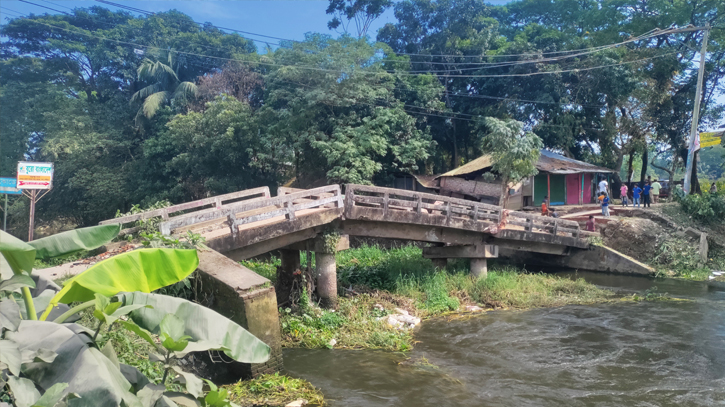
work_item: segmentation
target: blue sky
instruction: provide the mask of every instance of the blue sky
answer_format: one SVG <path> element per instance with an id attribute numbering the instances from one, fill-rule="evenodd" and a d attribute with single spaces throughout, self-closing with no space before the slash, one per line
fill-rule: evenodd
<path id="1" fill-rule="evenodd" d="M 176 9 L 190 16 L 197 22 L 209 22 L 218 26 L 241 30 L 288 39 L 303 40 L 305 33 L 314 32 L 337 34 L 326 27 L 331 17 L 324 12 L 329 4 L 327 0 L 272 1 L 246 0 L 206 1 L 192 0 L 176 0 L 138 1 L 117 0 L 113 2 L 149 11 L 158 12 Z M 68 12 L 68 8 L 98 6 L 116 10 L 113 6 L 90 0 L 81 1 L 75 0 L 27 0 L 38 5 Z M 14 10 L 26 15 L 30 13 L 41 14 L 45 13 L 56 14 L 56 12 L 16 0 L 2 0 L 2 6 Z M 389 9 L 386 13 L 373 23 L 369 35 L 374 38 L 377 30 L 385 24 L 395 22 L 393 10 Z M 0 16 L 3 22 L 16 15 L 0 9 Z M 505 4 L 508 0 L 494 0 L 492 4 Z M 257 42 L 258 48 L 265 45 Z"/>

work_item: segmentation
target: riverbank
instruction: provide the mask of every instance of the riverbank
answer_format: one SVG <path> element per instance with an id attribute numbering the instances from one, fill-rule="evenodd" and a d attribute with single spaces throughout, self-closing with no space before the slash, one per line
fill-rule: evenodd
<path id="1" fill-rule="evenodd" d="M 574 304 L 593 304 L 613 300 L 614 293 L 597 287 L 581 279 L 575 280 L 544 274 L 533 274 L 509 266 L 492 264 L 486 279 L 478 280 L 470 278 L 466 261 L 459 261 L 448 265 L 445 270 L 437 270 L 430 260 L 423 258 L 420 247 L 410 246 L 386 250 L 371 246 L 366 246 L 337 253 L 338 285 L 344 294 L 340 298 L 338 311 L 322 310 L 312 302 L 302 301 L 298 304 L 280 309 L 284 347 L 310 348 L 380 349 L 394 351 L 406 351 L 412 349 L 414 342 L 413 331 L 408 323 L 396 323 L 397 315 L 407 314 L 411 321 L 460 312 L 483 312 L 494 309 L 526 309 Z M 274 281 L 278 260 L 273 259 L 267 262 L 246 261 L 242 264 Z"/>
<path id="2" fill-rule="evenodd" d="M 629 216 L 614 219 L 602 226 L 602 236 L 604 244 L 652 267 L 656 270 L 655 277 L 667 277 L 701 281 L 720 280 L 725 282 L 725 275 L 718 275 L 711 272 L 725 270 L 725 221 L 709 218 L 701 219 L 686 212 L 681 204 L 675 202 L 659 205 L 650 209 L 633 210 Z M 708 253 L 704 259 L 700 250 L 704 250 Z M 708 244 L 703 246 L 703 233 Z"/>

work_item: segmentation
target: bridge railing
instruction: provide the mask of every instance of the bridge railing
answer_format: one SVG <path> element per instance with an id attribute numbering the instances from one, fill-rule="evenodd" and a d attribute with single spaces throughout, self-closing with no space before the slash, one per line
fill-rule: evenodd
<path id="1" fill-rule="evenodd" d="M 431 194 L 397 189 L 347 184 L 345 190 L 345 217 L 351 219 L 355 218 L 354 207 L 373 208 L 381 211 L 384 219 L 393 220 L 396 214 L 411 214 L 422 224 L 430 224 L 429 218 L 442 217 L 444 223 L 450 225 L 458 222 L 465 229 L 477 228 L 484 224 L 491 225 L 501 225 L 507 228 L 521 227 L 523 231 L 539 233 L 549 233 L 555 235 L 570 235 L 579 239 L 580 229 L 577 222 L 554 218 L 549 218 L 528 213 L 513 211 L 503 211 L 501 207 L 468 200 Z"/>
<path id="2" fill-rule="evenodd" d="M 219 210 L 223 207 L 240 201 L 247 202 L 254 199 L 264 199 L 270 197 L 270 191 L 268 187 L 257 188 L 220 195 L 158 209 L 121 217 L 106 220 L 99 222 L 100 225 L 111 224 L 126 224 L 138 221 L 159 217 L 165 220 L 175 219 L 194 214 Z"/>
<path id="3" fill-rule="evenodd" d="M 279 191 L 277 197 L 258 202 L 252 202 L 239 208 L 239 210 L 227 212 L 228 223 L 232 235 L 236 235 L 241 225 L 252 223 L 281 216 L 288 220 L 295 220 L 297 216 L 296 212 L 316 208 L 343 208 L 344 204 L 340 186 L 335 184 L 307 190 L 294 191 L 290 189 Z M 237 213 L 257 211 L 250 215 L 237 217 Z"/>

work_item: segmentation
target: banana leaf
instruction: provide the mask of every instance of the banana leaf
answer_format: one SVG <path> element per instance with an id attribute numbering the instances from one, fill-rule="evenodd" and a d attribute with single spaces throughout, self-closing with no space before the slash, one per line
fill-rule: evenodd
<path id="1" fill-rule="evenodd" d="M 94 347 L 86 328 L 75 324 L 58 324 L 50 322 L 25 320 L 21 322 L 17 332 L 7 332 L 7 338 L 19 346 L 21 352 L 45 349 L 55 352 L 57 356 L 51 363 L 41 362 L 23 363 L 21 371 L 23 375 L 34 382 L 44 393 L 58 383 L 69 383 L 63 394 L 75 393 L 82 397 L 73 401 L 73 406 L 120 406 L 123 401 L 127 405 L 139 405 L 137 398 L 130 392 L 132 385 L 124 377 L 120 370 L 100 351 Z"/>
<path id="2" fill-rule="evenodd" d="M 0 261 L 0 274 L 3 279 L 9 279 L 14 274 L 22 274 L 23 270 L 29 274 L 32 270 L 35 259 L 35 248 L 11 235 L 3 231 L 0 231 L 0 253 L 6 262 Z M 7 270 L 8 266 L 10 270 Z"/>
<path id="3" fill-rule="evenodd" d="M 247 363 L 262 363 L 268 360 L 271 349 L 263 342 L 242 327 L 218 313 L 201 305 L 183 299 L 156 294 L 135 292 L 123 294 L 119 296 L 126 306 L 134 304 L 145 304 L 150 305 L 154 308 L 142 308 L 129 314 L 132 320 L 141 327 L 159 335 L 161 322 L 166 314 L 173 314 L 184 321 L 184 335 L 189 335 L 191 339 L 186 350 L 202 351 L 211 349 L 220 350 L 236 361 Z"/>
<path id="4" fill-rule="evenodd" d="M 28 244 L 36 249 L 35 258 L 44 259 L 61 256 L 84 250 L 91 250 L 99 247 L 111 241 L 117 236 L 121 229 L 121 224 L 114 224 L 110 225 L 102 225 L 71 230 L 32 241 Z"/>
<path id="5" fill-rule="evenodd" d="M 168 249 L 141 249 L 123 253 L 100 262 L 92 266 L 82 273 L 67 281 L 62 289 L 50 301 L 41 319 L 45 320 L 51 308 L 61 303 L 83 302 L 95 299 L 95 293 L 110 297 L 122 292 L 135 291 L 150 292 L 183 280 L 197 268 L 199 262 L 196 250 Z"/>

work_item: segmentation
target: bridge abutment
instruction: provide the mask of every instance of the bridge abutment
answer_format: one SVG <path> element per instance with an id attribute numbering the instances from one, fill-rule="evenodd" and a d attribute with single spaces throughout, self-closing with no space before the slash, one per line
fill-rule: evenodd
<path id="1" fill-rule="evenodd" d="M 202 292 L 196 294 L 200 303 L 237 323 L 272 348 L 268 362 L 257 364 L 247 364 L 227 360 L 221 361 L 210 360 L 208 369 L 220 383 L 234 381 L 242 377 L 256 377 L 262 374 L 278 372 L 283 369 L 280 327 L 275 290 L 270 281 L 217 252 L 209 249 L 198 249 L 199 260 L 198 273 Z"/>

